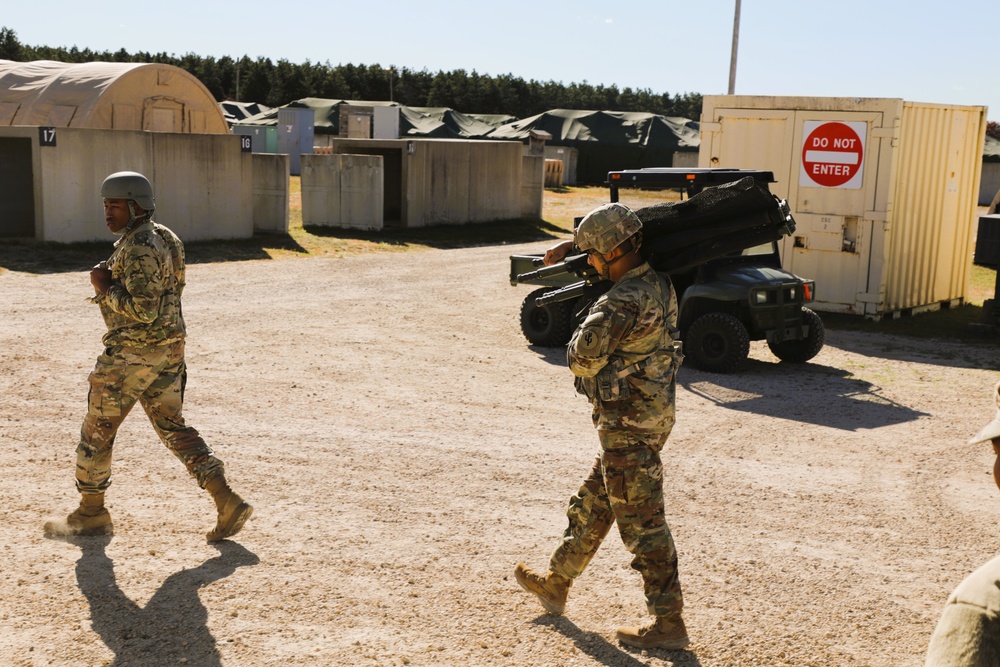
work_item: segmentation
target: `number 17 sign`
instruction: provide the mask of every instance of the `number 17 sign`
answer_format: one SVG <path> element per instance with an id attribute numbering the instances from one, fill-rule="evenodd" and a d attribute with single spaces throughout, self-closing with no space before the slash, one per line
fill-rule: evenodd
<path id="1" fill-rule="evenodd" d="M 858 122 L 805 121 L 803 125 L 803 143 L 799 186 L 828 188 L 861 189 L 863 182 L 863 172 L 867 123 Z"/>

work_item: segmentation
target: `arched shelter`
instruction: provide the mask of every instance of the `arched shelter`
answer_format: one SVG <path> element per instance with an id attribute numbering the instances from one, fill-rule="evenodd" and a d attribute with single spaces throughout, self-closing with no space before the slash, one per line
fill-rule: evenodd
<path id="1" fill-rule="evenodd" d="M 209 134 L 227 134 L 228 130 L 223 114 L 211 93 L 196 77 L 175 66 L 157 63 L 124 63 L 108 62 L 66 63 L 51 61 L 19 62 L 0 60 L 0 126 L 41 126 Z"/>

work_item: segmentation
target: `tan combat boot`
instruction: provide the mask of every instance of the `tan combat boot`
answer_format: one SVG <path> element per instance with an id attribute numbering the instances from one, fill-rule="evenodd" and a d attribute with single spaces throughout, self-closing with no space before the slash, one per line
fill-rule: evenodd
<path id="1" fill-rule="evenodd" d="M 644 626 L 634 627 L 620 627 L 616 632 L 618 640 L 624 644 L 639 648 L 682 649 L 690 643 L 680 612 L 671 615 L 657 617 L 654 621 Z"/>
<path id="2" fill-rule="evenodd" d="M 552 614 L 560 615 L 564 612 L 569 589 L 573 580 L 550 571 L 541 575 L 527 567 L 522 563 L 517 563 L 515 570 L 515 577 L 520 586 L 526 591 L 535 595 L 539 600 L 546 611 Z"/>
<path id="3" fill-rule="evenodd" d="M 86 536 L 109 535 L 113 534 L 113 526 L 110 514 L 104 505 L 104 492 L 94 494 L 82 494 L 80 506 L 63 520 L 49 520 L 44 525 L 44 534 L 52 536 Z"/>
<path id="4" fill-rule="evenodd" d="M 215 528 L 206 534 L 207 542 L 219 541 L 236 534 L 240 531 L 246 521 L 252 514 L 254 508 L 230 488 L 222 474 L 216 474 L 205 482 L 205 487 L 211 494 L 217 506 L 218 512 L 218 520 Z"/>

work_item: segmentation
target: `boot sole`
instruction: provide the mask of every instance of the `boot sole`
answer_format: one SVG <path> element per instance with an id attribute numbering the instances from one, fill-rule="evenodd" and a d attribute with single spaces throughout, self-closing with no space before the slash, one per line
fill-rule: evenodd
<path id="1" fill-rule="evenodd" d="M 547 600 L 529 587 L 515 572 L 515 578 L 522 589 L 536 597 L 547 612 L 554 615 L 563 615 L 565 609 L 565 605 L 559 606 Z"/>
<path id="2" fill-rule="evenodd" d="M 247 520 L 251 517 L 254 508 L 250 504 L 243 502 L 237 509 L 229 523 L 224 530 L 218 532 L 214 531 L 209 532 L 206 536 L 208 542 L 220 541 L 236 534 L 240 531 Z"/>

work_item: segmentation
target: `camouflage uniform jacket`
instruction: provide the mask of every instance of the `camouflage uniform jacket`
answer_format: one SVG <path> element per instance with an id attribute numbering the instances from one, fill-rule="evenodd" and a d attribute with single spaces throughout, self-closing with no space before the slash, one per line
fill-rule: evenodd
<path id="1" fill-rule="evenodd" d="M 148 219 L 135 226 L 115 242 L 115 249 L 106 264 L 112 275 L 112 283 L 106 294 L 98 294 L 93 300 L 98 303 L 108 329 L 102 340 L 105 347 L 118 346 L 138 348 L 163 345 L 182 340 L 186 334 L 181 309 L 181 296 L 185 283 L 184 251 L 182 242 L 171 230 Z"/>
<path id="2" fill-rule="evenodd" d="M 671 431 L 674 421 L 675 373 L 682 359 L 679 342 L 675 342 L 678 311 L 676 295 L 670 282 L 644 262 L 626 273 L 592 306 L 586 319 L 575 332 L 567 348 L 568 365 L 576 377 L 577 390 L 589 397 L 593 405 L 595 426 L 600 430 L 663 433 Z"/>
<path id="3" fill-rule="evenodd" d="M 1000 557 L 995 557 L 966 577 L 950 595 L 931 638 L 924 667 L 995 667 L 1000 657 Z"/>

